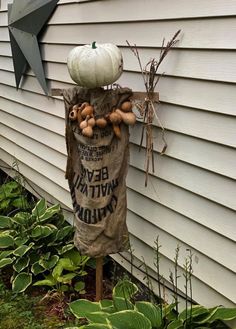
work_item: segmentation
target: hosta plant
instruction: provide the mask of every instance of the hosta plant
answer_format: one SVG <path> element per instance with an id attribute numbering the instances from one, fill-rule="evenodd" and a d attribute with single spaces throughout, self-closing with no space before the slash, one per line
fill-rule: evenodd
<path id="1" fill-rule="evenodd" d="M 14 210 L 26 210 L 30 208 L 30 206 L 22 187 L 19 183 L 13 180 L 0 185 L 0 215 L 7 215 Z"/>
<path id="2" fill-rule="evenodd" d="M 35 281 L 36 277 L 41 276 L 45 280 L 52 279 L 52 273 L 54 273 L 54 279 L 63 284 L 70 284 L 72 278 L 78 275 L 82 276 L 84 273 L 84 268 L 87 258 L 80 255 L 73 245 L 73 238 L 74 230 L 72 226 L 66 222 L 63 216 L 59 205 L 54 205 L 48 208 L 46 202 L 43 198 L 35 206 L 31 212 L 19 212 L 12 217 L 6 216 L 0 216 L 0 269 L 9 266 L 13 267 L 12 288 L 15 292 L 22 292 Z"/>
<path id="3" fill-rule="evenodd" d="M 173 329 L 196 328 L 200 329 L 209 328 L 228 328 L 218 320 L 230 320 L 236 318 L 236 309 L 217 307 L 208 309 L 200 305 L 193 305 L 178 314 L 174 310 L 175 304 L 155 304 L 145 301 L 135 301 L 133 297 L 138 290 L 137 286 L 127 280 L 118 282 L 113 291 L 113 300 L 103 300 L 99 302 L 92 302 L 82 299 L 70 303 L 70 311 L 78 318 L 86 318 L 89 323 L 78 328 L 83 329 L 157 329 Z"/>

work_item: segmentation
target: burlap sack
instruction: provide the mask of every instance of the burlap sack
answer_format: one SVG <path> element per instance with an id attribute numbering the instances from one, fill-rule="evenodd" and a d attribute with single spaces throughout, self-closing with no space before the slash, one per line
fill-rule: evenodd
<path id="1" fill-rule="evenodd" d="M 66 174 L 69 183 L 75 216 L 76 231 L 74 241 L 76 246 L 82 254 L 88 255 L 92 257 L 99 257 L 125 250 L 128 246 L 128 233 L 126 223 L 126 213 L 127 209 L 126 194 L 126 179 L 129 156 L 129 133 L 127 125 L 121 124 L 121 140 L 115 136 L 111 124 L 102 129 L 95 126 L 93 138 L 88 138 L 83 136 L 77 122 L 73 122 L 69 120 L 69 112 L 72 106 L 79 103 L 80 104 L 86 101 L 93 105 L 97 117 L 106 115 L 113 108 L 119 107 L 121 103 L 128 99 L 132 95 L 132 91 L 127 88 L 119 88 L 115 90 L 91 89 L 87 89 L 77 87 L 63 91 L 66 113 L 66 140 L 68 155 Z"/>

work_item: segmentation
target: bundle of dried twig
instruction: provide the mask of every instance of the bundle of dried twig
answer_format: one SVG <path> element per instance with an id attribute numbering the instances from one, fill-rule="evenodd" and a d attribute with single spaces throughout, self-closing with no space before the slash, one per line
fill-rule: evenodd
<path id="1" fill-rule="evenodd" d="M 148 175 L 150 172 L 150 167 L 152 168 L 152 172 L 155 173 L 154 162 L 153 139 L 153 134 L 152 125 L 155 116 L 159 125 L 162 130 L 162 134 L 163 148 L 160 154 L 164 154 L 167 147 L 167 145 L 164 134 L 165 130 L 156 112 L 156 108 L 154 104 L 153 98 L 153 94 L 158 83 L 158 82 L 163 74 L 158 74 L 158 70 L 162 62 L 172 47 L 176 44 L 180 29 L 175 34 L 170 41 L 169 40 L 165 46 L 165 39 L 163 39 L 159 59 L 154 58 L 147 62 L 145 66 L 143 66 L 141 60 L 137 46 L 134 43 L 133 47 L 126 39 L 128 45 L 138 61 L 144 84 L 146 93 L 146 97 L 143 103 L 137 103 L 136 105 L 139 110 L 141 115 L 143 118 L 143 124 L 140 145 L 142 147 L 144 139 L 144 134 L 146 137 L 146 143 L 145 147 L 146 151 L 145 170 L 146 174 L 145 179 L 145 186 L 147 186 L 148 180 Z"/>

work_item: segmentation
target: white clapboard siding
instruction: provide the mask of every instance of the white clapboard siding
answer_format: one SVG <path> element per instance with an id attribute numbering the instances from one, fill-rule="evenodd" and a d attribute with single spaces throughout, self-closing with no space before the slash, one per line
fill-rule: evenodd
<path id="1" fill-rule="evenodd" d="M 40 157 L 47 162 L 48 162 L 60 170 L 65 171 L 66 165 L 66 155 L 63 154 L 55 150 L 55 148 L 49 146 L 42 143 L 35 139 L 35 135 L 33 129 L 31 134 L 33 138 L 29 138 L 30 134 L 25 135 L 22 130 L 18 131 L 7 126 L 1 123 L 0 123 L 2 135 L 9 140 L 13 142 L 24 149 L 35 155 Z M 21 121 L 20 124 L 21 127 Z"/>
<path id="2" fill-rule="evenodd" d="M 69 190 L 67 182 L 64 177 L 64 172 L 61 170 L 52 165 L 48 162 L 44 161 L 40 158 L 31 153 L 27 150 L 20 147 L 16 144 L 2 136 L 0 136 L 1 146 L 4 149 L 15 156 L 15 158 L 24 163 L 27 163 L 27 160 L 31 165 L 31 166 L 41 174 L 46 176 L 61 187 L 65 189 L 65 192 Z"/>
<path id="3" fill-rule="evenodd" d="M 48 43 L 69 43 L 73 44 L 82 43 L 91 43 L 95 38 L 98 43 L 111 42 L 121 46 L 126 44 L 126 40 L 132 43 L 147 47 L 161 47 L 164 36 L 168 41 L 180 29 L 182 30 L 177 47 L 184 48 L 191 48 L 208 49 L 209 47 L 221 49 L 234 49 L 236 44 L 235 35 L 236 35 L 235 18 L 230 16 L 227 20 L 221 18 L 217 19 L 214 18 L 206 20 L 199 19 L 193 20 L 142 21 L 137 22 L 109 23 L 109 30 L 106 23 L 98 24 L 52 25 L 50 25 L 43 36 L 42 41 Z M 3 40 L 8 40 L 9 38 L 4 28 L 2 28 Z M 157 33 L 155 31 L 163 31 L 163 34 Z M 1 37 L 1 29 L 0 34 Z"/>
<path id="4" fill-rule="evenodd" d="M 49 194 L 51 195 L 63 205 L 67 206 L 68 208 L 71 207 L 71 198 L 69 193 L 65 191 L 65 189 L 56 184 L 50 179 L 49 179 L 45 176 L 39 173 L 37 170 L 33 169 L 31 164 L 28 160 L 26 164 L 18 159 L 18 164 L 20 169 L 20 173 L 26 177 L 26 178 L 35 183 L 36 186 L 38 186 Z M 8 166 L 12 166 L 14 160 L 15 161 L 15 157 L 14 153 L 9 153 L 3 149 L 1 147 L 1 160 L 7 164 Z M 11 152 L 11 150 L 8 151 Z"/>
<path id="5" fill-rule="evenodd" d="M 164 277 L 168 299 L 171 303 L 171 285 L 169 281 L 169 269 L 173 267 L 176 246 L 181 245 L 179 273 L 183 274 L 183 265 L 187 254 L 186 249 L 191 249 L 193 253 L 193 297 L 195 301 L 210 307 L 215 305 L 236 306 L 235 266 L 236 228 L 235 220 L 236 136 L 236 95 L 235 91 L 236 77 L 235 51 L 236 47 L 236 0 L 225 1 L 221 0 L 181 0 L 177 2 L 169 0 L 112 0 L 108 1 L 96 0 L 60 0 L 56 9 L 40 39 L 40 45 L 49 94 L 51 88 L 70 88 L 74 86 L 67 69 L 66 62 L 69 51 L 77 45 L 89 44 L 94 40 L 99 43 L 112 42 L 120 46 L 124 59 L 124 71 L 118 83 L 135 91 L 143 91 L 144 87 L 137 60 L 127 45 L 126 40 L 137 45 L 143 65 L 151 58 L 158 58 L 163 39 L 168 40 L 180 29 L 179 41 L 161 66 L 158 73 L 166 73 L 160 80 L 156 90 L 160 93 L 160 104 L 157 104 L 156 112 L 165 128 L 165 136 L 168 146 L 165 156 L 159 155 L 163 146 L 158 119 L 153 122 L 155 172 L 148 178 L 148 186 L 144 188 L 145 174 L 145 150 L 139 147 L 142 127 L 141 118 L 130 132 L 130 164 L 127 180 L 128 209 L 127 218 L 136 265 L 144 259 L 152 275 L 155 275 L 153 248 L 155 238 L 159 236 L 161 247 L 161 271 Z M 20 170 L 30 184 L 29 189 L 37 195 L 37 191 L 51 202 L 58 202 L 66 209 L 68 220 L 72 223 L 72 207 L 68 184 L 65 179 L 66 159 L 64 106 L 62 97 L 46 96 L 30 68 L 20 83 L 20 89 L 16 92 L 11 50 L 7 25 L 7 5 L 12 0 L 0 0 L 0 165 L 11 166 L 16 157 Z M 130 271 L 130 263 L 123 258 L 131 259 L 128 253 L 112 256 Z M 142 281 L 144 275 L 136 267 L 132 273 Z M 184 281 L 180 278 L 179 295 L 184 294 Z M 180 297 L 181 305 L 185 299 Z M 157 293 L 156 280 L 154 289 Z"/>
<path id="6" fill-rule="evenodd" d="M 154 206 L 155 202 L 177 212 L 201 225 L 205 226 L 235 242 L 236 240 L 235 231 L 231 229 L 235 224 L 234 211 L 226 207 L 222 207 L 218 204 L 211 201 L 190 191 L 181 188 L 164 180 L 154 178 L 150 176 L 150 179 L 146 194 L 149 199 L 144 201 Z M 127 180 L 127 186 L 138 193 L 135 197 L 138 199 L 143 196 L 143 187 L 144 175 L 138 171 L 138 173 L 132 168 L 130 168 Z M 140 176 L 140 185 L 134 183 L 134 179 L 137 179 L 137 174 Z M 153 204 L 150 200 L 154 202 Z"/>
<path id="7" fill-rule="evenodd" d="M 127 2 L 126 0 L 104 1 L 92 1 L 88 4 L 79 6 L 74 1 L 62 0 L 58 4 L 58 8 L 54 15 L 50 20 L 50 24 L 63 24 L 83 22 L 83 23 L 94 22 L 128 21 L 149 20 L 155 20 L 179 18 L 200 17 L 211 17 L 228 15 L 227 16 L 236 14 L 236 4 L 235 0 L 228 1 L 227 6 L 223 0 L 208 0 L 207 3 L 203 0 L 195 0 L 193 1 L 183 0 L 176 2 L 169 0 L 165 0 L 164 4 L 161 0 L 150 0 L 146 1 L 138 0 L 130 0 Z M 71 4 L 67 6 L 59 6 L 64 3 Z M 157 7 L 157 11 L 153 9 Z"/>
<path id="8" fill-rule="evenodd" d="M 157 165 L 155 176 L 157 176 L 174 184 L 182 187 L 195 193 L 203 196 L 215 202 L 217 202 L 230 208 L 236 210 L 236 204 L 235 196 L 236 190 L 236 185 L 234 181 L 223 176 L 218 175 L 198 168 L 181 161 L 164 157 L 154 154 L 154 160 Z M 142 169 L 145 159 L 144 154 L 144 150 L 139 151 L 138 147 L 134 145 L 131 145 L 132 149 L 130 163 L 134 167 Z M 135 182 L 137 185 L 137 180 L 139 171 L 138 170 Z M 145 187 L 143 191 L 146 191 Z"/>
<path id="9" fill-rule="evenodd" d="M 199 109 L 209 111 L 232 115 L 235 115 L 235 105 L 236 101 L 235 84 L 226 84 L 207 81 L 201 81 L 192 79 L 178 78 L 164 76 L 160 80 L 158 87 L 161 102 L 165 102 Z M 45 74 L 51 80 L 48 84 L 50 88 L 55 88 L 61 85 L 62 89 L 65 82 L 72 85 L 72 80 L 70 79 L 69 74 L 65 65 L 57 63 L 48 63 L 45 68 Z M 143 90 L 143 81 L 141 77 L 138 73 L 130 72 L 124 72 L 120 79 L 117 82 L 123 86 L 128 86 L 134 90 Z M 6 77 L 5 83 L 8 84 L 15 85 L 14 76 L 10 77 L 11 73 L 2 70 L 0 74 L 3 78 Z M 29 90 L 34 89 L 41 93 L 41 88 L 36 80 Z M 22 88 L 28 89 L 28 80 L 22 83 Z M 0 65 L 0 69 L 5 67 Z M 34 81 L 30 77 L 29 80 Z"/>
<path id="10" fill-rule="evenodd" d="M 193 284 L 193 294 L 194 296 L 197 292 L 199 304 L 200 303 L 210 307 L 211 305 L 220 301 L 222 305 L 226 305 L 229 307 L 233 307 L 236 305 L 223 295 L 219 295 L 215 289 L 208 286 L 207 287 L 208 294 L 206 295 L 205 291 L 206 287 L 202 280 L 198 279 L 194 273 Z M 155 278 L 156 276 L 154 265 L 153 266 L 155 254 L 151 247 L 135 236 L 136 235 L 131 234 L 131 242 L 133 249 L 133 255 L 137 257 L 134 261 L 134 264 L 139 267 L 141 263 L 138 259 L 142 259 L 142 256 L 148 264 L 150 264 L 149 274 Z M 172 271 L 174 267 L 173 261 L 164 255 L 165 251 L 161 247 L 160 256 L 160 263 L 161 273 L 164 277 L 168 277 L 171 269 Z M 130 256 L 126 253 L 122 253 L 119 255 L 117 254 L 112 257 L 124 265 L 130 272 L 131 268 L 130 262 L 125 261 L 124 257 L 130 261 Z M 195 254 L 195 258 L 193 266 L 195 272 L 199 266 L 200 268 L 201 263 Z M 161 238 L 173 241 L 172 237 L 167 235 L 165 232 L 160 232 Z M 138 278 L 144 283 L 145 270 L 141 267 L 144 272 L 140 272 Z M 168 250 L 172 251 L 171 257 L 173 257 L 175 251 L 176 245 L 170 245 Z M 182 256 L 187 256 L 187 252 L 184 248 L 185 246 L 181 244 L 181 252 Z M 172 302 L 173 298 L 173 294 L 169 291 L 167 295 L 168 302 Z M 154 279 L 154 283 L 153 285 L 154 289 L 158 294 L 157 287 L 157 283 Z M 133 273 L 138 274 L 137 268 L 133 268 Z M 179 266 L 179 274 L 182 274 L 181 268 Z M 180 262 L 181 266 L 184 262 L 184 260 Z M 214 273 L 211 273 L 211 277 L 214 277 Z M 178 239 L 173 242 L 179 243 Z M 171 250 L 171 248 L 172 247 L 175 249 Z M 206 258 L 206 264 L 208 261 Z M 201 254 L 200 259 L 202 260 Z M 180 302 L 182 301 L 180 297 Z M 208 266 L 210 265 L 208 262 Z M 204 258 L 203 261 L 204 264 Z"/>
<path id="11" fill-rule="evenodd" d="M 235 259 L 236 255 L 232 255 L 233 258 L 228 258 L 227 256 L 233 248 L 235 242 L 231 241 L 219 234 L 215 234 L 212 230 L 205 227 L 180 214 L 176 213 L 175 211 L 171 210 L 166 207 L 147 198 L 141 202 L 141 195 L 133 191 L 129 190 L 128 195 L 129 205 L 129 209 L 132 210 L 133 215 L 139 215 L 146 219 L 150 223 L 162 230 L 174 236 L 181 241 L 184 241 L 187 245 L 191 245 L 191 247 L 226 267 L 233 272 L 236 270 L 236 263 Z M 197 235 L 198 239 L 193 242 L 192 239 L 191 232 Z M 152 213 L 148 213 L 146 210 L 152 208 Z M 218 248 L 213 248 L 213 246 L 217 246 Z M 150 240 L 152 244 L 154 240 Z M 184 227 L 184 230 L 180 229 Z M 165 219 L 168 218 L 168 221 Z M 133 223 L 135 223 L 134 219 Z"/>
<path id="12" fill-rule="evenodd" d="M 43 144 L 48 146 L 54 149 L 63 154 L 66 154 L 65 138 L 61 136 L 39 126 L 37 126 L 19 118 L 10 115 L 2 111 L 0 112 L 1 116 L 1 122 L 2 122 L 9 127 L 28 136 L 37 141 L 39 141 Z"/>
<path id="13" fill-rule="evenodd" d="M 183 131 L 175 129 L 175 131 L 165 130 L 164 136 L 168 146 L 165 152 L 165 156 L 170 156 L 195 165 L 209 170 L 226 176 L 231 178 L 236 179 L 235 165 L 236 161 L 236 153 L 234 148 L 210 142 L 196 137 L 200 137 L 203 135 L 194 135 L 193 131 L 190 132 L 194 137 L 189 136 Z M 138 123 L 130 131 L 130 141 L 136 145 L 140 145 L 143 125 Z M 153 129 L 153 133 L 155 142 L 154 145 L 154 151 L 161 152 L 163 148 L 162 131 L 157 127 Z M 144 146 L 146 142 L 146 135 L 144 134 L 142 146 Z M 227 162 L 224 160 L 227 159 Z"/>

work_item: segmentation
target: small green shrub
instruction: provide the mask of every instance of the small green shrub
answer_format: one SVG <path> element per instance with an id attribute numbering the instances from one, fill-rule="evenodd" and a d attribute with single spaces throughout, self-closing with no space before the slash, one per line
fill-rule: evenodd
<path id="1" fill-rule="evenodd" d="M 77 276 L 82 276 L 86 275 L 84 267 L 89 258 L 81 255 L 75 248 L 73 242 L 74 228 L 66 222 L 62 213 L 59 205 L 54 205 L 48 208 L 45 200 L 41 199 L 30 212 L 19 212 L 13 216 L 0 216 L 0 269 L 9 266 L 13 267 L 12 287 L 13 291 L 18 293 L 24 291 L 31 285 L 35 278 L 41 276 L 42 280 L 35 283 L 38 285 L 47 285 L 66 290 L 65 287 L 71 285 L 72 280 Z M 83 291 L 82 283 L 80 287 Z"/>
<path id="2" fill-rule="evenodd" d="M 5 183 L 0 186 L 0 215 L 7 215 L 13 211 L 16 210 L 26 210 L 30 208 L 30 205 L 27 199 L 26 194 L 24 191 L 22 186 L 17 182 L 13 180 L 10 181 L 6 183 Z"/>
<path id="3" fill-rule="evenodd" d="M 236 319 L 236 309 L 230 308 L 226 308 L 218 306 L 213 308 L 206 308 L 200 305 L 193 305 L 178 314 L 174 311 L 175 303 L 169 305 L 165 304 L 156 304 L 144 301 L 135 301 L 134 296 L 138 291 L 138 287 L 129 281 L 125 280 L 120 282 L 113 288 L 113 299 L 99 302 L 93 302 L 83 299 L 73 301 L 69 306 L 71 311 L 78 319 L 83 318 L 87 318 L 88 324 L 80 327 L 80 329 L 134 329 L 180 329 L 189 328 L 193 329 L 214 328 L 228 328 L 220 321 Z"/>

